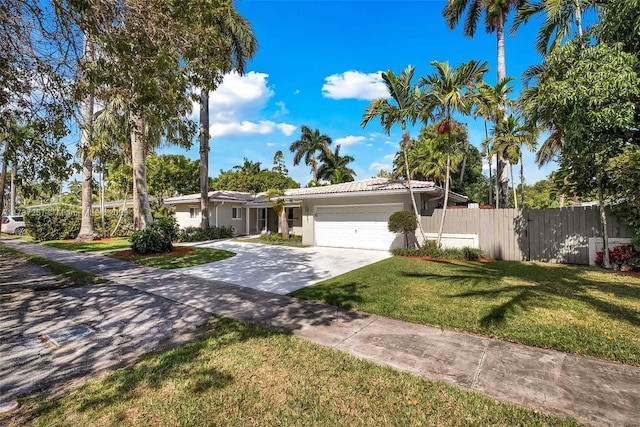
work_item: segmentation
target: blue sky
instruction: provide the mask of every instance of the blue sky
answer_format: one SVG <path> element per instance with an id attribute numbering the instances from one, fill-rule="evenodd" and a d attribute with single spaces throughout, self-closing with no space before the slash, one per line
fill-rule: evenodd
<path id="1" fill-rule="evenodd" d="M 359 180 L 375 176 L 380 168 L 389 169 L 400 138 L 400 130 L 395 128 L 390 136 L 384 135 L 377 123 L 372 122 L 364 130 L 360 125 L 362 115 L 371 99 L 385 95 L 379 72 L 390 69 L 397 73 L 411 63 L 416 69 L 416 78 L 433 72 L 430 61 L 449 61 L 453 67 L 471 59 L 488 60 L 490 70 L 485 79 L 492 84 L 496 81 L 496 34 L 486 34 L 482 23 L 473 39 L 465 38 L 460 27 L 449 31 L 441 14 L 446 1 L 303 1 L 239 0 L 235 6 L 251 23 L 259 43 L 258 53 L 249 64 L 245 76 L 230 75 L 211 97 L 211 133 L 210 172 L 213 176 L 242 162 L 244 156 L 271 168 L 274 152 L 282 149 L 291 176 L 304 186 L 310 179 L 309 169 L 303 164 L 294 168 L 288 146 L 299 137 L 302 124 L 318 129 L 342 145 L 341 151 L 355 157 L 353 165 Z M 530 65 L 540 63 L 542 58 L 535 52 L 534 42 L 539 23 L 533 21 L 520 29 L 517 35 L 506 39 L 507 74 L 516 77 L 514 97 L 520 92 L 520 75 Z M 555 165 L 539 169 L 535 166 L 533 153 L 525 155 L 525 176 L 529 183 L 545 178 Z M 472 144 L 479 146 L 484 135 L 483 123 L 466 117 Z M 185 153 L 176 147 L 165 147 L 162 153 Z M 186 155 L 198 159 L 198 147 L 194 146 Z"/>

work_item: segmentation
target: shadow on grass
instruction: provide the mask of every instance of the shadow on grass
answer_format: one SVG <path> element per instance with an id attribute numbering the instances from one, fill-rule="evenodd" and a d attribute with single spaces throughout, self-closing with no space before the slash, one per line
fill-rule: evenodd
<path id="1" fill-rule="evenodd" d="M 109 374 L 104 378 L 86 384 L 65 398 L 40 402 L 27 416 L 30 419 L 42 418 L 60 411 L 64 412 L 65 401 L 71 402 L 75 411 L 82 412 L 98 412 L 122 405 L 140 398 L 145 392 L 161 390 L 165 387 L 184 387 L 187 394 L 196 394 L 218 389 L 222 389 L 233 383 L 234 379 L 231 374 L 217 368 L 208 357 L 225 347 L 235 345 L 252 339 L 263 338 L 275 334 L 248 324 L 221 318 L 213 321 L 212 329 L 201 338 L 160 354 L 148 355 L 133 367 L 120 369 Z"/>
<path id="2" fill-rule="evenodd" d="M 327 304 L 350 310 L 364 301 L 361 295 L 362 291 L 366 293 L 367 285 L 353 282 L 321 288 L 313 286 L 301 289 L 290 294 L 290 296 L 316 301 L 321 301 Z"/>
<path id="3" fill-rule="evenodd" d="M 111 256 L 122 260 L 131 261 L 144 266 L 162 269 L 173 269 L 189 267 L 216 262 L 235 256 L 236 254 L 232 252 L 218 249 L 208 248 L 196 248 L 178 247 L 173 252 L 149 255 L 142 255 L 132 254 L 131 251 L 125 251 L 112 253 Z M 189 252 L 182 252 L 188 248 Z"/>
<path id="4" fill-rule="evenodd" d="M 495 262 L 487 264 L 473 263 L 455 263 L 456 275 L 445 274 L 402 272 L 402 276 L 452 282 L 453 288 L 463 292 L 451 294 L 451 298 L 482 298 L 486 300 L 496 300 L 508 297 L 507 301 L 494 306 L 487 315 L 480 319 L 480 324 L 485 327 L 502 323 L 508 320 L 510 313 L 514 313 L 518 310 L 530 310 L 536 307 L 546 307 L 553 303 L 552 299 L 563 298 L 582 302 L 613 319 L 622 320 L 636 327 L 640 326 L 640 312 L 621 305 L 591 296 L 589 292 L 595 290 L 613 297 L 640 300 L 640 286 L 596 281 L 584 277 L 585 269 L 565 266 L 559 267 L 543 266 L 531 263 L 505 262 Z M 513 279 L 517 284 L 497 287 L 493 289 L 471 289 L 486 286 L 488 280 Z"/>

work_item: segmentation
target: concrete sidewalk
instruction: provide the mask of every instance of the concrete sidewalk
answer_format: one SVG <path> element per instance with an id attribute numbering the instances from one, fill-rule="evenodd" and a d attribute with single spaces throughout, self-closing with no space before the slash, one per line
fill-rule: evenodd
<path id="1" fill-rule="evenodd" d="M 166 298 L 209 313 L 252 322 L 268 328 L 292 333 L 318 344 L 334 348 L 377 363 L 391 366 L 430 379 L 446 381 L 502 400 L 516 403 L 546 412 L 568 416 L 593 425 L 629 426 L 640 425 L 640 368 L 608 362 L 456 332 L 347 311 L 330 306 L 171 272 L 151 269 L 93 254 L 79 254 L 42 246 L 3 240 L 3 244 L 31 254 L 42 256 L 106 278 L 113 282 Z"/>

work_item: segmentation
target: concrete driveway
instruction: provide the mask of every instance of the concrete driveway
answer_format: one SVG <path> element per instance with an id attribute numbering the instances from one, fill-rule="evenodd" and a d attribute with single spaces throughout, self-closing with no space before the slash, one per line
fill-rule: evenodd
<path id="1" fill-rule="evenodd" d="M 219 262 L 175 270 L 177 272 L 252 288 L 283 295 L 313 284 L 387 258 L 391 256 L 390 252 L 317 247 L 305 248 L 297 248 L 232 241 L 224 241 L 196 245 L 200 247 L 208 247 L 232 251 L 238 255 Z"/>

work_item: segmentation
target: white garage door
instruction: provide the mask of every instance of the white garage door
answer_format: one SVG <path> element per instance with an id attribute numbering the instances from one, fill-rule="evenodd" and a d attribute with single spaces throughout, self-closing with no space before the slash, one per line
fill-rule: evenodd
<path id="1" fill-rule="evenodd" d="M 404 237 L 388 231 L 388 219 L 391 214 L 404 208 L 401 204 L 389 204 L 383 205 L 335 206 L 319 206 L 316 210 L 315 229 L 317 246 L 367 249 L 386 250 L 397 247 L 402 247 Z"/>

